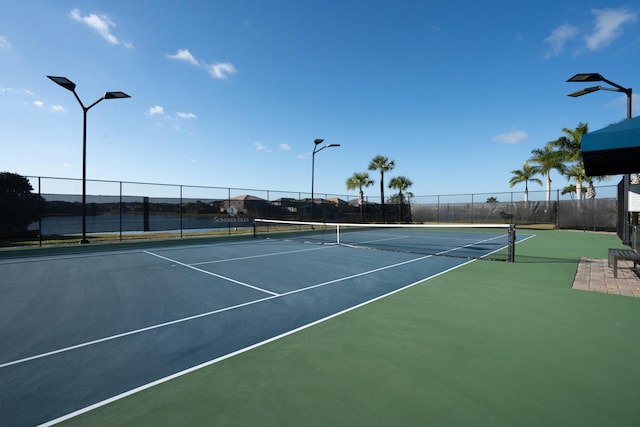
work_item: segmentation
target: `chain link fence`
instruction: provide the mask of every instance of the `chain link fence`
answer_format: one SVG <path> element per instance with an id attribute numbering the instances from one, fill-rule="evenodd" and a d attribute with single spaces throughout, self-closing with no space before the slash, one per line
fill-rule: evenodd
<path id="1" fill-rule="evenodd" d="M 187 233 L 250 233 L 254 218 L 343 222 L 497 223 L 524 225 L 545 225 L 551 228 L 562 228 L 612 231 L 616 229 L 617 201 L 616 186 L 600 186 L 595 189 L 596 198 L 574 200 L 575 194 L 561 194 L 560 190 L 529 192 L 526 203 L 521 192 L 444 195 L 409 197 L 404 204 L 386 203 L 383 207 L 376 196 L 365 199 L 363 204 L 359 205 L 357 195 L 316 193 L 312 201 L 310 193 L 236 188 L 144 183 L 120 181 L 86 180 L 86 233 L 93 235 L 109 235 L 121 240 L 132 235 L 146 235 L 163 232 L 182 237 Z M 82 200 L 82 180 L 46 177 L 27 177 L 42 201 L 38 220 L 29 226 L 29 239 L 38 238 L 42 241 L 57 236 L 78 236 L 82 230 L 83 205 Z M 20 239 L 3 240 L 9 247 Z"/>
<path id="2" fill-rule="evenodd" d="M 534 226 L 545 225 L 550 228 L 591 230 L 598 231 L 615 231 L 618 218 L 617 185 L 593 187 L 592 198 L 586 198 L 586 188 L 581 198 L 575 200 L 575 193 L 562 194 L 560 190 L 546 191 L 529 191 L 525 201 L 515 201 L 525 199 L 520 193 L 485 193 L 429 196 L 413 197 L 411 209 L 413 220 L 417 222 L 444 223 L 507 223 Z"/>

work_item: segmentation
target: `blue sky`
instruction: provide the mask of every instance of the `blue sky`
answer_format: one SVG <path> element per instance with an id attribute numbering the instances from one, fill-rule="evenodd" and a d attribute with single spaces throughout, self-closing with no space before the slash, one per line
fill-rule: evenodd
<path id="1" fill-rule="evenodd" d="M 77 93 L 87 106 L 108 91 L 125 91 L 132 98 L 103 101 L 88 112 L 87 177 L 94 179 L 310 192 L 313 139 L 319 138 L 342 147 L 324 150 L 315 157 L 315 192 L 347 195 L 345 180 L 355 172 L 366 172 L 369 161 L 379 153 L 394 160 L 396 166 L 384 180 L 401 175 L 413 180 L 413 195 L 510 191 L 511 170 L 521 168 L 533 150 L 562 135 L 561 128 L 588 121 L 591 131 L 626 118 L 626 95 L 604 91 L 573 99 L 565 95 L 587 85 L 565 82 L 578 72 L 597 72 L 620 85 L 640 89 L 640 8 L 633 2 L 542 0 L 534 2 L 494 1 L 263 0 L 205 1 L 29 1 L 4 4 L 0 20 L 0 170 L 26 175 L 78 178 L 82 176 L 82 112 L 73 94 L 54 84 L 46 75 L 66 76 L 77 84 Z M 369 198 L 378 195 L 378 172 L 369 172 L 377 183 L 364 191 Z M 553 189 L 568 185 L 564 177 L 554 177 Z M 636 97 L 633 111 L 640 108 Z"/>

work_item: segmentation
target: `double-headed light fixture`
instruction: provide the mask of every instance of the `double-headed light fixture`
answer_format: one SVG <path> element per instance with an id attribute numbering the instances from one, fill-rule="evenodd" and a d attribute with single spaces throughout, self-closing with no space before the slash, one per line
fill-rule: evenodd
<path id="1" fill-rule="evenodd" d="M 568 96 L 577 97 L 601 90 L 611 91 L 625 93 L 627 97 L 627 119 L 632 119 L 632 88 L 626 88 L 607 79 L 598 73 L 578 73 L 566 81 L 569 82 L 603 82 L 614 87 L 598 86 L 588 87 L 578 91 L 568 94 Z M 623 176 L 624 193 L 622 202 L 624 214 L 622 234 L 622 240 L 623 244 L 630 244 L 630 237 L 628 207 L 629 207 L 628 194 L 630 187 L 630 175 L 627 174 Z"/>
<path id="2" fill-rule="evenodd" d="M 80 242 L 82 244 L 90 243 L 89 242 L 86 236 L 86 140 L 87 118 L 87 111 L 100 102 L 105 99 L 112 99 L 129 98 L 129 95 L 120 91 L 110 92 L 106 92 L 103 96 L 87 107 L 83 103 L 75 91 L 76 84 L 67 78 L 66 77 L 52 76 L 46 76 L 51 80 L 62 87 L 72 92 L 83 110 L 83 166 L 82 189 L 82 238 Z"/>
<path id="3" fill-rule="evenodd" d="M 568 96 L 577 97 L 601 90 L 613 91 L 618 92 L 625 93 L 627 97 L 627 119 L 632 119 L 632 89 L 624 87 L 604 78 L 600 73 L 578 73 L 566 81 L 569 82 L 604 82 L 614 87 L 596 86 L 588 87 L 578 91 L 568 94 Z"/>

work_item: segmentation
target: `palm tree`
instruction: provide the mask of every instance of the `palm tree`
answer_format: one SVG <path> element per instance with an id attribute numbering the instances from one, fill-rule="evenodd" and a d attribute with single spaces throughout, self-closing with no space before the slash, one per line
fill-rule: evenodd
<path id="1" fill-rule="evenodd" d="M 400 221 L 403 217 L 403 212 L 402 211 L 404 203 L 405 203 L 403 191 L 406 191 L 409 187 L 413 185 L 411 180 L 404 176 L 399 176 L 391 179 L 388 186 L 393 189 L 398 189 L 398 201 Z"/>
<path id="2" fill-rule="evenodd" d="M 564 158 L 565 156 L 563 152 L 554 149 L 557 145 L 556 141 L 553 141 L 546 144 L 544 148 L 532 150 L 532 157 L 530 161 L 537 164 L 539 169 L 539 173 L 540 173 L 546 176 L 546 199 L 548 203 L 550 201 L 551 187 L 551 181 L 550 173 L 554 169 L 563 174 L 565 170 Z"/>
<path id="3" fill-rule="evenodd" d="M 565 170 L 564 174 L 568 179 L 572 179 L 575 181 L 575 185 L 573 185 L 574 190 L 576 194 L 576 199 L 581 201 L 582 197 L 582 184 L 588 180 L 587 176 L 586 176 L 584 167 L 581 161 L 570 166 Z"/>
<path id="4" fill-rule="evenodd" d="M 581 198 L 582 188 L 582 184 L 585 180 L 584 173 L 584 168 L 581 153 L 581 142 L 582 136 L 588 133 L 588 124 L 584 123 L 580 123 L 576 129 L 563 128 L 562 131 L 565 135 L 561 137 L 556 141 L 553 142 L 559 150 L 563 153 L 564 160 L 568 162 L 575 162 L 578 169 L 572 172 L 578 172 L 582 170 L 582 176 L 578 173 L 567 177 L 576 179 L 576 196 L 579 201 Z"/>
<path id="5" fill-rule="evenodd" d="M 371 161 L 368 167 L 368 170 L 379 170 L 380 174 L 380 183 L 381 205 L 383 220 L 386 221 L 385 209 L 384 192 L 384 173 L 391 170 L 395 167 L 395 162 L 386 157 L 381 155 L 376 155 Z"/>
<path id="6" fill-rule="evenodd" d="M 408 188 L 413 185 L 413 182 L 405 176 L 399 176 L 391 179 L 389 183 L 388 187 L 392 189 L 397 189 L 399 193 L 398 198 L 400 203 L 404 203 L 404 197 L 403 192 Z"/>
<path id="7" fill-rule="evenodd" d="M 369 176 L 366 172 L 359 173 L 355 172 L 351 177 L 347 179 L 346 184 L 348 190 L 353 190 L 358 188 L 359 194 L 358 199 L 358 203 L 360 207 L 362 222 L 366 221 L 365 220 L 364 211 L 363 203 L 364 205 L 364 198 L 363 187 L 367 187 L 372 186 L 374 182 Z"/>
<path id="8" fill-rule="evenodd" d="M 540 173 L 539 168 L 540 167 L 532 166 L 526 160 L 521 170 L 516 169 L 511 172 L 514 175 L 509 182 L 510 183 L 510 187 L 514 187 L 517 183 L 525 182 L 525 186 L 524 201 L 528 203 L 528 182 L 531 181 L 542 185 L 542 181 L 538 178 L 533 177 L 539 173 Z"/>
<path id="9" fill-rule="evenodd" d="M 573 196 L 576 192 L 576 188 L 575 184 L 571 184 L 567 186 L 566 186 L 562 189 L 561 194 L 564 195 L 568 194 L 572 197 L 570 198 L 573 199 Z"/>

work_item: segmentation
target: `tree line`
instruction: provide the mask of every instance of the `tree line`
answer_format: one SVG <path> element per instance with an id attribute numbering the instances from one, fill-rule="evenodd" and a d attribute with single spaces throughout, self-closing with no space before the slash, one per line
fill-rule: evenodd
<path id="1" fill-rule="evenodd" d="M 538 148 L 531 151 L 532 156 L 524 163 L 522 169 L 512 170 L 512 177 L 509 182 L 511 187 L 524 182 L 525 184 L 524 201 L 528 202 L 528 183 L 532 182 L 542 185 L 542 180 L 537 176 L 542 176 L 546 182 L 546 200 L 550 202 L 551 192 L 551 172 L 555 170 L 573 183 L 563 188 L 562 194 L 574 194 L 578 200 L 583 198 L 592 199 L 596 196 L 595 188 L 593 185 L 594 179 L 599 181 L 607 177 L 590 177 L 586 175 L 581 153 L 581 147 L 582 137 L 588 133 L 588 123 L 579 123 L 576 129 L 562 128 L 563 135 L 557 139 L 549 142 L 542 148 Z M 586 193 L 582 190 L 586 182 L 587 188 Z"/>
<path id="2" fill-rule="evenodd" d="M 39 207 L 43 201 L 42 197 L 32 193 L 33 188 L 27 178 L 14 173 L 4 172 L 0 172 L 0 238 L 17 236 L 25 233 L 29 224 L 37 220 L 39 216 Z"/>

